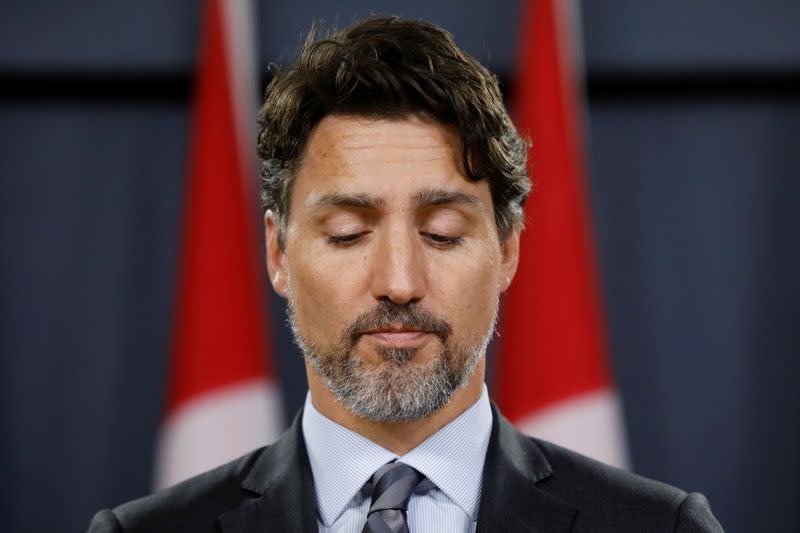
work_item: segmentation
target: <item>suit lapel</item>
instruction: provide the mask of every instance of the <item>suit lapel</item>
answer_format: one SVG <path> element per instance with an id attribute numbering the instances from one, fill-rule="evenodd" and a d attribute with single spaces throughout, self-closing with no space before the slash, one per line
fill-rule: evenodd
<path id="1" fill-rule="evenodd" d="M 274 531 L 317 532 L 316 508 L 312 477 L 301 429 L 300 421 L 302 414 L 302 410 L 296 417 L 291 427 L 277 442 L 266 448 L 257 459 L 241 485 L 243 489 L 251 493 L 254 497 L 237 508 L 221 515 L 219 520 L 222 531 L 229 533 L 263 533 Z"/>
<path id="2" fill-rule="evenodd" d="M 577 509 L 547 493 L 543 486 L 547 478 L 553 475 L 552 467 L 536 443 L 531 438 L 519 433 L 499 412 L 493 404 L 493 427 L 485 464 L 483 486 L 476 533 L 486 533 L 492 531 L 523 531 L 539 533 L 565 533 L 569 531 L 577 513 Z"/>
<path id="3" fill-rule="evenodd" d="M 568 533 L 577 513 L 577 509 L 547 493 L 544 487 L 548 478 L 553 475 L 551 466 L 535 441 L 514 429 L 493 404 L 493 426 L 484 469 L 483 487 L 476 533 L 487 533 L 495 531 L 524 531 L 532 533 Z M 261 453 L 242 483 L 242 488 L 252 494 L 253 498 L 218 518 L 224 533 L 263 533 L 273 531 L 292 531 L 314 533 L 318 531 L 313 481 L 300 425 L 301 411 L 282 438 Z"/>

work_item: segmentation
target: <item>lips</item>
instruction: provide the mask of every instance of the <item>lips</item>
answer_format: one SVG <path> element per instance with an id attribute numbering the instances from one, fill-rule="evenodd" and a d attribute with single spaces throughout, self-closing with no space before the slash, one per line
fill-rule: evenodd
<path id="1" fill-rule="evenodd" d="M 430 333 L 426 331 L 403 328 L 383 328 L 366 331 L 363 335 L 383 345 L 399 348 L 408 348 L 415 347 L 422 343 Z"/>

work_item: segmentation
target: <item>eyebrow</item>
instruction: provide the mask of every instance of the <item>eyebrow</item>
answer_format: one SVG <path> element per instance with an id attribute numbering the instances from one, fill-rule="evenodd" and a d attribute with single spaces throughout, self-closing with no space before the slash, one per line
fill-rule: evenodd
<path id="1" fill-rule="evenodd" d="M 306 204 L 311 209 L 327 207 L 344 207 L 355 208 L 378 209 L 385 206 L 385 200 L 380 197 L 364 193 L 325 193 L 309 200 Z M 444 189 L 428 189 L 415 193 L 413 201 L 416 208 L 453 204 L 457 204 L 481 207 L 481 201 L 477 196 L 459 191 L 452 191 Z"/>
<path id="2" fill-rule="evenodd" d="M 363 193 L 348 194 L 344 193 L 327 193 L 314 198 L 307 202 L 307 206 L 311 208 L 328 207 L 343 207 L 368 208 L 375 209 L 385 206 L 385 201 L 381 198 L 376 196 Z"/>
<path id="3" fill-rule="evenodd" d="M 425 207 L 449 204 L 459 204 L 479 207 L 481 203 L 480 199 L 474 195 L 458 191 L 453 191 L 442 189 L 429 189 L 418 192 L 414 196 L 414 202 L 417 207 Z"/>

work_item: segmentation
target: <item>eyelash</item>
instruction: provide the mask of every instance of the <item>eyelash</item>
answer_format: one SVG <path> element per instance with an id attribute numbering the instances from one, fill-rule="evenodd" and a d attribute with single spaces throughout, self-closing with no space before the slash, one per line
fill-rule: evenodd
<path id="1" fill-rule="evenodd" d="M 439 246 L 442 247 L 449 247 L 459 245 L 462 241 L 462 236 L 447 236 L 430 233 L 422 233 L 422 235 L 428 238 Z"/>
<path id="2" fill-rule="evenodd" d="M 367 232 L 362 232 L 358 233 L 345 235 L 329 235 L 327 238 L 328 243 L 333 245 L 344 246 L 350 245 L 355 243 L 359 238 L 367 234 Z"/>
<path id="3" fill-rule="evenodd" d="M 424 232 L 420 234 L 432 241 L 436 246 L 443 247 L 452 247 L 461 244 L 462 240 L 462 236 L 447 236 Z M 344 235 L 329 235 L 327 238 L 328 243 L 335 246 L 339 246 L 343 247 L 355 244 L 360 238 L 369 232 L 361 232 L 359 233 Z"/>

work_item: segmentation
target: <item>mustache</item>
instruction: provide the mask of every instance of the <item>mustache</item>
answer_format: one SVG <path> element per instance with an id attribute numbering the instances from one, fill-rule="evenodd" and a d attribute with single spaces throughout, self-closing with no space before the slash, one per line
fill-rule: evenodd
<path id="1" fill-rule="evenodd" d="M 354 346 L 361 335 L 370 330 L 398 327 L 423 331 L 434 334 L 441 339 L 443 344 L 452 333 L 452 327 L 447 321 L 436 314 L 422 307 L 417 303 L 397 304 L 389 300 L 382 300 L 375 308 L 362 314 L 343 331 L 343 339 L 348 346 Z"/>

